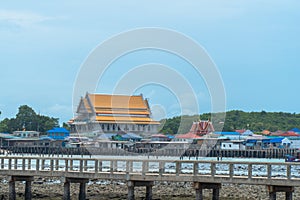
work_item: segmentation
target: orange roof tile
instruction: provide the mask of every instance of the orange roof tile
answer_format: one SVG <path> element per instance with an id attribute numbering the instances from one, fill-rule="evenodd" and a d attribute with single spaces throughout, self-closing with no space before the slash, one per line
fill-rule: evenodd
<path id="1" fill-rule="evenodd" d="M 131 110 L 133 109 L 128 110 L 122 109 L 100 109 L 96 108 L 96 113 L 107 114 L 120 114 L 137 115 L 149 115 L 150 113 L 149 111 L 145 110 Z"/>
<path id="2" fill-rule="evenodd" d="M 115 108 L 134 109 L 148 109 L 148 107 L 142 96 L 137 96 L 117 95 L 97 94 L 89 94 L 89 99 L 90 97 L 91 102 L 95 108 Z"/>
<path id="3" fill-rule="evenodd" d="M 155 124 L 159 124 L 159 122 L 155 121 L 148 117 L 139 117 L 121 116 L 96 116 L 96 120 L 99 121 L 109 123 L 131 123 L 138 124 L 136 123 L 145 124 L 150 124 L 148 123 Z"/>

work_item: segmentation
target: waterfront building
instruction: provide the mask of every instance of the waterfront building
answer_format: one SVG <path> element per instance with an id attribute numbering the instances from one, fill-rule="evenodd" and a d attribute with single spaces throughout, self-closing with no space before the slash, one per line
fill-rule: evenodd
<path id="1" fill-rule="evenodd" d="M 36 131 L 27 131 L 23 130 L 25 131 L 15 131 L 13 132 L 13 136 L 24 138 L 28 138 L 39 137 L 40 133 Z"/>
<path id="2" fill-rule="evenodd" d="M 189 133 L 176 135 L 174 141 L 185 142 L 187 142 L 192 143 L 194 140 L 199 139 L 202 137 L 196 134 L 191 132 L 187 132 Z"/>
<path id="3" fill-rule="evenodd" d="M 82 97 L 77 108 L 77 113 L 76 117 L 69 122 L 71 129 L 71 133 L 77 133 L 81 134 L 88 133 L 114 133 L 123 132 L 127 133 L 129 132 L 139 134 L 149 133 L 149 134 L 157 132 L 160 122 L 156 121 L 151 118 L 151 112 L 147 98 L 145 100 L 142 95 L 136 95 L 132 96 L 124 95 L 96 94 L 91 94 L 87 93 L 84 98 Z"/>
<path id="4" fill-rule="evenodd" d="M 168 136 L 161 134 L 153 134 L 151 137 L 151 141 L 171 141 L 171 140 Z"/>
<path id="5" fill-rule="evenodd" d="M 232 140 L 240 140 L 246 137 L 244 136 L 240 136 L 242 135 L 238 132 L 214 132 L 214 134 L 218 135 L 219 138 L 226 138 Z"/>
<path id="6" fill-rule="evenodd" d="M 246 149 L 244 144 L 242 143 L 245 141 L 239 140 L 229 140 L 227 141 L 223 141 L 221 144 L 221 149 L 228 150 L 244 150 Z"/>
<path id="7" fill-rule="evenodd" d="M 52 129 L 47 131 L 47 137 L 48 137 L 55 140 L 63 140 L 67 137 L 69 136 L 69 131 L 67 129 L 59 127 L 56 127 Z"/>

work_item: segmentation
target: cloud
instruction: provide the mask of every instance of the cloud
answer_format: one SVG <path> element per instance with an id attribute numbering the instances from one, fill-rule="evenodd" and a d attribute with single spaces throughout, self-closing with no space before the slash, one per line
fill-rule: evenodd
<path id="1" fill-rule="evenodd" d="M 0 10 L 0 23 L 3 24 L 8 27 L 21 28 L 28 28 L 38 26 L 39 24 L 44 22 L 47 21 L 57 19 L 53 17 L 44 16 L 36 13 L 30 12 L 21 11 L 7 10 Z"/>

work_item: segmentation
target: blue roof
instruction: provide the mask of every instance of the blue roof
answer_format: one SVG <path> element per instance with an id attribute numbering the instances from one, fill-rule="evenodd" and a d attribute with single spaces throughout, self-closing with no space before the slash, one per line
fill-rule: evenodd
<path id="1" fill-rule="evenodd" d="M 129 139 L 141 139 L 143 138 L 133 133 L 128 133 L 124 135 L 122 135 L 122 138 Z"/>
<path id="2" fill-rule="evenodd" d="M 270 140 L 272 139 L 264 139 L 263 138 L 262 143 L 270 143 Z"/>
<path id="3" fill-rule="evenodd" d="M 176 137 L 173 135 L 165 135 L 170 139 L 174 139 Z"/>
<path id="4" fill-rule="evenodd" d="M 284 138 L 274 138 L 270 140 L 270 143 L 281 143 Z"/>
<path id="5" fill-rule="evenodd" d="M 289 130 L 295 132 L 300 133 L 300 129 L 298 128 L 292 128 L 294 129 Z"/>
<path id="6" fill-rule="evenodd" d="M 226 135 L 241 135 L 237 132 L 214 132 L 215 134 Z"/>
<path id="7" fill-rule="evenodd" d="M 59 127 L 56 127 L 52 129 L 47 131 L 47 133 L 69 133 L 69 131 L 67 129 Z"/>

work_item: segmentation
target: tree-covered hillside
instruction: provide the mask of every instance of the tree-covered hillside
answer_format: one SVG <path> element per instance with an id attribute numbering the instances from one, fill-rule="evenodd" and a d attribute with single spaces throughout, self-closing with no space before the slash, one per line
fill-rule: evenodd
<path id="1" fill-rule="evenodd" d="M 0 132 L 4 132 L 11 133 L 14 131 L 22 130 L 33 131 L 46 132 L 46 131 L 55 127 L 59 126 L 58 119 L 59 118 L 55 118 L 42 115 L 38 114 L 30 107 L 26 105 L 23 105 L 19 107 L 19 108 L 15 118 L 6 118 L 0 122 Z"/>
<path id="2" fill-rule="evenodd" d="M 211 120 L 211 116 L 213 119 L 213 124 L 216 130 L 220 129 L 223 125 L 223 131 L 233 131 L 239 129 L 249 129 L 255 132 L 260 132 L 264 130 L 268 130 L 273 131 L 281 130 L 285 131 L 294 128 L 300 128 L 300 114 L 293 113 L 275 112 L 267 112 L 263 111 L 259 112 L 245 112 L 237 110 L 226 112 L 226 116 L 225 121 L 222 120 L 222 116 L 225 113 L 215 113 L 211 115 L 210 113 L 206 113 L 199 116 L 198 115 L 192 116 L 180 116 L 162 120 L 162 126 L 161 132 L 164 133 L 175 134 L 179 133 L 179 134 L 188 132 L 191 126 L 192 122 L 200 119 L 205 120 Z"/>

